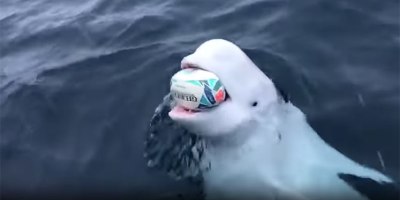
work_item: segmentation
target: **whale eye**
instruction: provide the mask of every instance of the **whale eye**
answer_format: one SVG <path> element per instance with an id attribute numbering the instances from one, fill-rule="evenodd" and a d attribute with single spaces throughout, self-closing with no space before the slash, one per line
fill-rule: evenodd
<path id="1" fill-rule="evenodd" d="M 256 102 L 255 100 L 252 104 L 253 107 L 256 107 L 258 104 L 257 100 Z"/>

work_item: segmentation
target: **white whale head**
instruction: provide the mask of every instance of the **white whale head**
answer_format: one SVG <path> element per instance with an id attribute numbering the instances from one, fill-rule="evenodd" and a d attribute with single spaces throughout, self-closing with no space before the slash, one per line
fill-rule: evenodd
<path id="1" fill-rule="evenodd" d="M 224 103 L 210 110 L 199 112 L 188 112 L 178 107 L 173 108 L 169 114 L 172 120 L 173 120 L 197 134 L 207 136 L 215 136 L 233 133 L 253 125 L 255 121 L 266 117 L 272 105 L 280 99 L 273 83 L 249 58 L 238 46 L 228 41 L 221 39 L 212 39 L 201 44 L 194 53 L 184 57 L 181 63 L 181 68 L 200 68 L 214 73 L 219 77 L 227 92 L 229 97 Z"/>

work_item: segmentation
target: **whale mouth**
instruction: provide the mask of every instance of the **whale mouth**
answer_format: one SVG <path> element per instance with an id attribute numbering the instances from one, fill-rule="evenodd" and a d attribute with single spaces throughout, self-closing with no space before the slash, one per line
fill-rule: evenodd
<path id="1" fill-rule="evenodd" d="M 185 116 L 193 116 L 201 113 L 210 112 L 217 108 L 218 106 L 219 105 L 208 108 L 196 109 L 193 110 L 185 108 L 177 104 L 175 104 L 171 109 L 171 113 L 176 116 L 176 115 Z M 185 62 L 181 64 L 181 69 L 199 69 L 207 71 L 209 71 L 196 64 Z M 226 101 L 230 101 L 231 100 L 229 94 L 229 92 L 225 89 L 226 94 L 225 95 L 225 100 L 220 103 L 221 104 L 226 103 Z"/>

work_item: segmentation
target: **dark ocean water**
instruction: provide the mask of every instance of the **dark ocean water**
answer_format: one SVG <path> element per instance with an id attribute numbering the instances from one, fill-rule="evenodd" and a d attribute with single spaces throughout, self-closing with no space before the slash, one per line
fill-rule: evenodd
<path id="1" fill-rule="evenodd" d="M 306 113 L 311 124 L 324 139 L 344 154 L 361 163 L 379 170 L 399 181 L 400 89 L 400 70 L 399 2 L 394 0 L 341 0 L 337 1 L 319 0 L 292 1 L 286 0 L 251 1 L 191 1 L 181 0 L 117 1 L 95 0 L 84 1 L 16 0 L 1 0 L 0 5 L 0 24 L 1 42 L 0 69 L 1 195 L 31 194 L 94 195 L 145 195 L 155 197 L 172 196 L 179 193 L 190 193 L 198 190 L 194 185 L 181 181 L 175 181 L 160 172 L 147 169 L 145 161 L 142 156 L 146 129 L 154 110 L 168 91 L 169 78 L 177 71 L 182 57 L 190 53 L 206 39 L 223 38 L 233 41 L 246 51 L 258 66 L 289 94 L 292 101 Z"/>

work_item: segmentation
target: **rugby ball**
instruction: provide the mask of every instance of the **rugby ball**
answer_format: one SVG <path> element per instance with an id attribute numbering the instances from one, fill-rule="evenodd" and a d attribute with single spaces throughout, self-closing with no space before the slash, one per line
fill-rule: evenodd
<path id="1" fill-rule="evenodd" d="M 190 110 L 199 110 L 213 107 L 218 105 L 225 100 L 226 94 L 225 88 L 221 83 L 218 77 L 213 73 L 205 70 L 192 68 L 188 68 L 186 69 L 182 69 L 172 76 L 170 84 L 170 91 L 173 98 L 178 105 Z"/>

